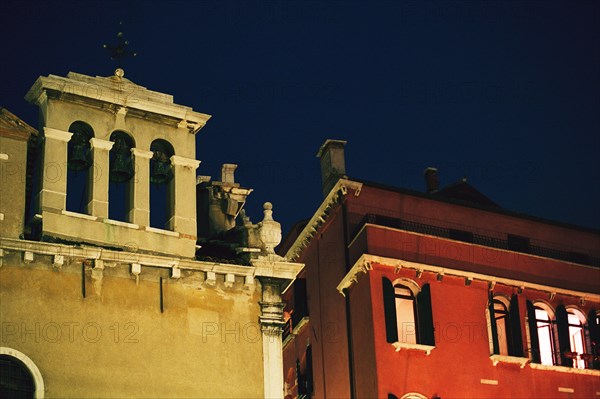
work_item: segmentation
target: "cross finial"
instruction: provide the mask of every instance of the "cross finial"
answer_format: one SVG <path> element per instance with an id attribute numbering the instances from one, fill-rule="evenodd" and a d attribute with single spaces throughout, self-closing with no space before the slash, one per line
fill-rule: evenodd
<path id="1" fill-rule="evenodd" d="M 123 59 L 130 56 L 132 57 L 136 57 L 138 53 L 128 50 L 129 41 L 124 39 L 124 34 L 121 29 L 117 34 L 117 45 L 110 45 L 104 44 L 103 48 L 107 49 L 110 53 L 111 59 L 112 60 L 116 61 L 117 67 L 122 68 Z M 121 26 L 124 24 L 120 21 L 119 25 Z"/>

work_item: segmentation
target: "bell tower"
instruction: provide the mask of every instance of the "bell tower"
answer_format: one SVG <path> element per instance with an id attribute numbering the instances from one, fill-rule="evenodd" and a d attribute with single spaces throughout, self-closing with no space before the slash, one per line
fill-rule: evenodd
<path id="1" fill-rule="evenodd" d="M 194 258 L 196 241 L 196 170 L 199 165 L 195 153 L 195 135 L 211 116 L 193 111 L 190 107 L 175 104 L 171 95 L 149 90 L 126 79 L 122 69 L 117 69 L 111 77 L 92 77 L 71 72 L 65 77 L 51 75 L 38 78 L 27 94 L 26 99 L 40 108 L 40 138 L 42 147 L 39 181 L 34 198 L 39 235 L 42 240 L 76 242 Z"/>

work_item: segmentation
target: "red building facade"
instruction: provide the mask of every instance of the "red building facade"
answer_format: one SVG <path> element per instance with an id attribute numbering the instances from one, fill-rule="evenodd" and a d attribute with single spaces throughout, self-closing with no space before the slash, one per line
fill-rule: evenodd
<path id="1" fill-rule="evenodd" d="M 288 321 L 284 344 L 284 376 L 288 397 L 349 398 L 600 398 L 600 365 L 597 346 L 600 342 L 600 232 L 544 220 L 504 210 L 464 181 L 439 189 L 435 168 L 426 170 L 427 193 L 420 193 L 346 178 L 342 141 L 328 140 L 320 149 L 325 199 L 312 218 L 294 229 L 281 247 L 288 257 L 307 265 L 286 296 Z"/>

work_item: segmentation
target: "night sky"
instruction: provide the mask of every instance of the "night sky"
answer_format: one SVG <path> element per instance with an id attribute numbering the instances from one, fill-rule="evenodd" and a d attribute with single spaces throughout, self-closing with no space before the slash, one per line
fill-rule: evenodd
<path id="1" fill-rule="evenodd" d="M 214 116 L 197 136 L 197 158 L 202 161 L 197 173 L 219 179 L 221 163 L 237 163 L 236 181 L 253 190 L 246 208 L 253 222 L 262 220 L 262 202 L 272 201 L 275 216 L 286 232 L 295 221 L 311 217 L 322 199 L 317 150 L 326 138 L 346 139 L 347 173 L 352 177 L 424 191 L 423 170 L 430 165 L 438 167 L 442 186 L 467 176 L 469 182 L 504 208 L 549 219 L 600 229 L 600 2 L 513 1 L 281 2 L 124 1 L 116 2 L 8 1 L 3 3 L 0 30 L 2 41 L 1 105 L 37 128 L 37 109 L 22 98 L 39 75 L 65 75 L 70 71 L 95 76 L 112 76 L 115 66 L 101 44 L 116 44 L 116 34 L 121 28 L 138 56 L 125 62 L 125 77 L 149 89 L 174 95 L 175 102 Z"/>

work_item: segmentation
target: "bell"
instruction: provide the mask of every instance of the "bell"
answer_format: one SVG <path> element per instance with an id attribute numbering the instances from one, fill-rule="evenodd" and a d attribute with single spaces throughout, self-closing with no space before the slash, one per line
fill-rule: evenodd
<path id="1" fill-rule="evenodd" d="M 90 156 L 89 151 L 85 143 L 75 143 L 72 147 L 71 152 L 69 158 L 68 165 L 69 169 L 76 171 L 82 171 L 88 169 L 91 164 Z"/>
<path id="2" fill-rule="evenodd" d="M 133 170 L 132 161 L 129 149 L 123 140 L 117 140 L 115 144 L 114 155 L 110 161 L 110 170 L 109 177 L 111 181 L 118 183 L 123 183 L 129 181 L 133 175 Z"/>
<path id="3" fill-rule="evenodd" d="M 152 159 L 151 160 L 151 169 L 150 182 L 156 184 L 164 184 L 170 181 L 172 177 L 172 173 L 170 163 L 167 161 L 159 159 L 162 157 L 157 157 Z"/>

